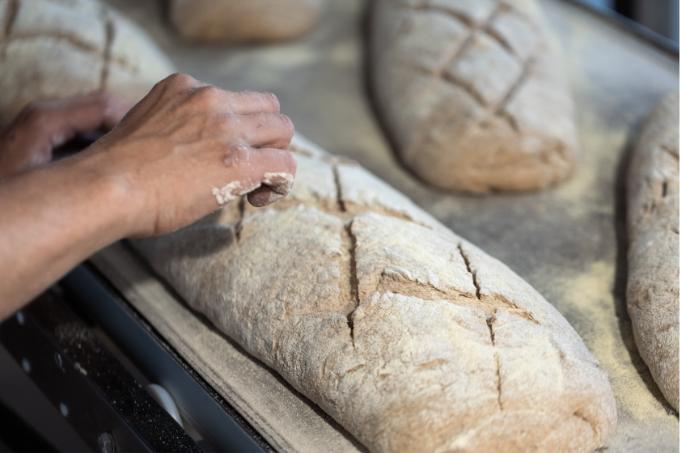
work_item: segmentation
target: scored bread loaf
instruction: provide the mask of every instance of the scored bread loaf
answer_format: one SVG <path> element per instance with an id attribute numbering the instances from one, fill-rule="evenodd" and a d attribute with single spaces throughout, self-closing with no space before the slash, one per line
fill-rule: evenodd
<path id="1" fill-rule="evenodd" d="M 627 214 L 629 243 L 628 264 L 627 307 L 631 318 L 634 336 L 640 355 L 648 366 L 655 381 L 670 404 L 678 410 L 678 325 L 680 288 L 678 280 L 679 268 L 679 244 L 678 119 L 678 92 L 665 98 L 647 120 L 632 156 L 628 178 L 628 207 Z"/>
<path id="2" fill-rule="evenodd" d="M 330 156 L 298 137 L 293 145 L 299 170 L 290 196 L 266 208 L 254 208 L 244 203 L 235 203 L 193 225 L 166 236 L 135 241 L 135 247 L 192 308 L 204 314 L 215 326 L 322 408 L 373 452 L 465 451 L 587 451 L 603 445 L 616 423 L 616 407 L 607 378 L 570 324 L 528 284 L 501 263 L 450 231 L 406 198 L 353 162 Z"/>
<path id="3" fill-rule="evenodd" d="M 317 21 L 321 7 L 321 0 L 172 0 L 170 7 L 170 18 L 174 26 L 182 37 L 189 41 L 205 43 L 222 43 L 252 41 L 273 41 L 294 38 L 310 30 Z"/>
<path id="4" fill-rule="evenodd" d="M 101 89 L 105 89 L 131 102 L 136 102 L 158 81 L 174 71 L 173 65 L 142 30 L 111 8 L 96 0 L 0 0 L 0 67 L 0 90 L 3 94 L 0 98 L 0 125 L 8 123 L 27 103 L 36 100 L 73 95 Z"/>
<path id="5" fill-rule="evenodd" d="M 498 190 L 528 190 L 544 188 L 567 177 L 575 166 L 576 138 L 572 101 L 562 74 L 557 47 L 545 29 L 540 10 L 534 0 L 376 0 L 372 16 L 371 41 L 371 81 L 378 109 L 405 165 L 426 182 L 442 188 L 479 192 Z"/>

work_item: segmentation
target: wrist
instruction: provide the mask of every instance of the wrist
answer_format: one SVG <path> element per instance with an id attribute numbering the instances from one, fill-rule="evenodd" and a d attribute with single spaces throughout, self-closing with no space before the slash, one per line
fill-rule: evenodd
<path id="1" fill-rule="evenodd" d="M 97 206 L 93 213 L 95 215 L 101 215 L 106 226 L 106 232 L 111 238 L 112 242 L 135 234 L 139 231 L 138 223 L 143 211 L 139 189 L 134 182 L 133 175 L 116 164 L 115 159 L 116 153 L 96 143 L 80 155 L 73 158 L 70 167 L 73 177 L 83 184 L 83 189 L 92 196 L 94 202 Z"/>

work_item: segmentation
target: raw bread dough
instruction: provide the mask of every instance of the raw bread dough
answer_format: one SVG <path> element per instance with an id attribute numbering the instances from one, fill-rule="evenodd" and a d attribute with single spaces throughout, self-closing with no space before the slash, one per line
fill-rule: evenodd
<path id="1" fill-rule="evenodd" d="M 678 299 L 680 295 L 678 278 L 679 270 L 678 147 L 678 94 L 674 93 L 666 98 L 651 115 L 642 130 L 640 138 L 631 160 L 628 183 L 628 234 L 629 235 L 627 305 L 637 346 L 654 379 L 669 403 L 678 410 Z"/>
<path id="2" fill-rule="evenodd" d="M 216 43 L 254 41 L 273 41 L 294 38 L 310 30 L 317 21 L 321 7 L 321 0 L 250 0 L 246 1 L 234 0 L 172 0 L 170 7 L 170 17 L 176 29 L 183 38 L 193 42 Z"/>
<path id="3" fill-rule="evenodd" d="M 131 102 L 137 102 L 158 81 L 174 71 L 173 65 L 142 30 L 109 7 L 95 0 L 0 0 L 0 89 L 3 94 L 0 98 L 0 125 L 8 123 L 29 101 L 55 97 L 62 97 L 101 89 L 105 89 Z"/>
<path id="4" fill-rule="evenodd" d="M 185 229 L 163 237 L 136 241 L 135 246 L 191 306 L 254 356 L 278 372 L 290 384 L 321 407 L 373 452 L 457 451 L 589 451 L 602 445 L 616 424 L 616 408 L 607 378 L 570 324 L 529 285 L 507 268 L 446 228 L 399 193 L 357 165 L 329 155 L 297 137 L 294 148 L 299 169 L 291 195 L 268 208 L 254 208 L 243 202 L 227 205 L 224 209 Z"/>
<path id="5" fill-rule="evenodd" d="M 480 192 L 499 190 L 531 190 L 546 187 L 567 177 L 575 166 L 576 138 L 572 101 L 562 74 L 557 47 L 544 28 L 544 20 L 534 0 L 377 0 L 372 14 L 371 45 L 371 78 L 378 109 L 404 163 L 425 181 L 441 188 Z"/>

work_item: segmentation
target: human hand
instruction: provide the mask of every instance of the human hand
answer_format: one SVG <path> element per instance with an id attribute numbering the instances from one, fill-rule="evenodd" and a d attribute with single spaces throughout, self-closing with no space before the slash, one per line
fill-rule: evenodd
<path id="1" fill-rule="evenodd" d="M 105 92 L 94 92 L 89 94 L 54 100 L 34 102 L 25 107 L 14 120 L 4 130 L 0 131 L 0 178 L 1 178 L 50 162 L 53 150 L 79 133 L 95 130 L 101 127 L 111 128 L 119 122 L 130 106 Z"/>
<path id="2" fill-rule="evenodd" d="M 246 194 L 251 204 L 260 207 L 286 195 L 292 185 L 296 167 L 291 153 L 286 150 L 295 130 L 290 119 L 281 113 L 278 101 L 273 94 L 250 92 L 229 92 L 201 83 L 187 75 L 175 74 L 158 83 L 124 118 L 116 128 L 91 146 L 86 155 L 97 172 L 123 182 L 128 189 L 131 216 L 130 235 L 142 236 L 160 234 L 178 229 L 217 209 L 221 205 Z"/>

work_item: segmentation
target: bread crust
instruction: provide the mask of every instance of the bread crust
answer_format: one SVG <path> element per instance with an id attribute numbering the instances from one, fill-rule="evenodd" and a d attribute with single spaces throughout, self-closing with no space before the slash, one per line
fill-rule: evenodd
<path id="1" fill-rule="evenodd" d="M 218 43 L 272 41 L 291 39 L 303 34 L 311 29 L 317 21 L 322 5 L 322 0 L 252 0 L 244 1 L 222 0 L 172 0 L 170 7 L 170 18 L 175 28 L 183 38 L 189 41 L 204 43 Z"/>
<path id="2" fill-rule="evenodd" d="M 678 406 L 678 299 L 680 295 L 678 277 L 679 273 L 678 208 L 678 94 L 674 93 L 664 99 L 646 121 L 631 159 L 628 180 L 628 208 L 627 213 L 629 246 L 628 262 L 627 307 L 631 318 L 634 336 L 639 351 L 666 400 L 677 410 Z"/>
<path id="3" fill-rule="evenodd" d="M 562 71 L 558 47 L 544 26 L 544 20 L 534 0 L 377 0 L 372 15 L 371 44 L 372 86 L 379 112 L 404 164 L 425 181 L 440 188 L 479 192 L 499 190 L 516 191 L 540 189 L 557 183 L 571 174 L 576 158 L 576 137 L 572 101 Z"/>
<path id="4" fill-rule="evenodd" d="M 265 209 L 235 204 L 173 235 L 136 242 L 136 247 L 194 309 L 206 315 L 218 328 L 331 415 L 368 448 L 378 452 L 433 451 L 588 451 L 602 445 L 615 426 L 616 407 L 607 378 L 570 324 L 530 286 L 501 263 L 459 237 L 403 196 L 356 164 L 335 158 L 297 137 L 295 148 L 298 171 L 295 185 L 289 197 Z"/>

